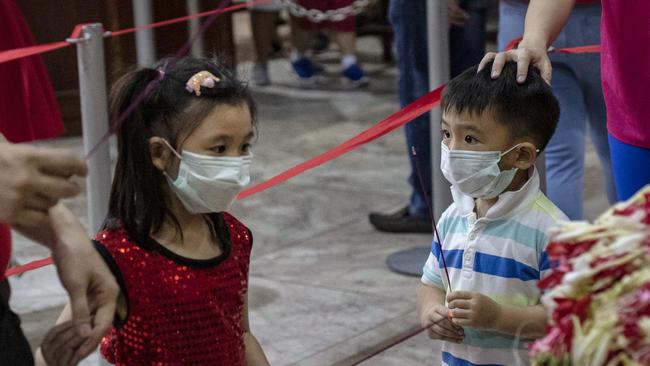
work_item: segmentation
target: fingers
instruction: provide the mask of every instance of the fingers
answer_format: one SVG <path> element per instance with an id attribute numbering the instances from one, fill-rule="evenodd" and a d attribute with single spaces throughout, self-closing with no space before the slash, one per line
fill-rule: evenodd
<path id="1" fill-rule="evenodd" d="M 450 310 L 452 317 L 452 321 L 456 326 L 460 325 L 455 321 L 458 319 L 469 319 L 472 313 L 470 310 L 462 309 L 452 309 L 454 310 Z"/>
<path id="2" fill-rule="evenodd" d="M 449 309 L 471 309 L 471 304 L 469 300 L 459 299 L 458 300 L 454 300 L 450 301 L 448 305 Z"/>
<path id="3" fill-rule="evenodd" d="M 91 325 L 91 321 L 86 294 L 86 285 L 82 282 L 68 281 L 66 289 L 67 289 L 70 295 L 70 300 L 73 320 L 78 334 L 83 337 L 90 337 L 92 330 Z"/>
<path id="4" fill-rule="evenodd" d="M 42 194 L 38 194 L 26 196 L 24 200 L 24 205 L 27 210 L 33 210 L 47 213 L 48 210 L 57 203 L 57 200 L 51 198 Z"/>
<path id="5" fill-rule="evenodd" d="M 498 53 L 492 52 L 488 52 L 483 58 L 479 64 L 477 72 L 479 72 L 484 69 L 487 64 L 493 61 L 497 54 Z"/>
<path id="6" fill-rule="evenodd" d="M 468 300 L 472 299 L 473 295 L 471 292 L 463 291 L 455 291 L 449 293 L 446 298 L 448 303 L 450 303 L 454 301 L 455 300 Z"/>
<path id="7" fill-rule="evenodd" d="M 495 79 L 499 77 L 508 58 L 507 54 L 509 53 L 505 52 L 502 52 L 495 55 L 494 60 L 492 66 L 491 75 L 492 79 Z"/>
<path id="8" fill-rule="evenodd" d="M 542 77 L 547 83 L 547 84 L 551 85 L 552 79 L 552 66 L 550 61 L 547 57 L 546 59 L 539 63 L 538 67 L 540 71 Z"/>
<path id="9" fill-rule="evenodd" d="M 60 365 L 65 366 L 71 365 L 72 357 L 76 349 L 84 340 L 84 338 L 78 335 L 75 328 L 74 322 L 68 321 L 53 327 L 47 334 L 42 344 L 42 353 L 49 366 L 56 366 Z"/>
<path id="10" fill-rule="evenodd" d="M 102 338 L 111 328 L 113 319 L 115 315 L 116 307 L 117 289 L 114 291 L 116 295 L 107 294 L 106 299 L 103 303 L 98 305 L 94 319 L 94 326 L 90 337 L 80 346 L 75 355 L 75 360 L 79 360 L 77 362 L 86 357 L 96 349 Z"/>
<path id="11" fill-rule="evenodd" d="M 21 227 L 26 228 L 31 228 L 46 227 L 49 223 L 49 216 L 48 211 L 43 211 L 25 208 L 21 208 L 18 212 L 11 223 L 17 228 Z"/>
<path id="12" fill-rule="evenodd" d="M 453 343 L 461 343 L 463 339 L 463 337 L 457 335 L 451 336 L 444 335 L 439 333 L 437 330 L 432 327 L 428 329 L 427 334 L 430 339 L 439 340 L 445 341 Z"/>
<path id="13" fill-rule="evenodd" d="M 516 62 L 517 60 L 517 83 L 524 83 L 527 77 L 529 66 L 531 62 L 530 57 L 527 52 L 518 52 Z"/>
<path id="14" fill-rule="evenodd" d="M 46 197 L 55 203 L 60 199 L 76 196 L 80 191 L 79 185 L 70 180 L 48 176 L 39 176 L 33 183 L 34 190 L 39 194 Z"/>
<path id="15" fill-rule="evenodd" d="M 84 161 L 70 154 L 61 152 L 57 150 L 47 149 L 39 149 L 33 153 L 32 158 L 39 168 L 39 170 L 45 174 L 68 178 L 74 175 L 79 176 L 85 176 L 87 173 L 87 167 Z"/>

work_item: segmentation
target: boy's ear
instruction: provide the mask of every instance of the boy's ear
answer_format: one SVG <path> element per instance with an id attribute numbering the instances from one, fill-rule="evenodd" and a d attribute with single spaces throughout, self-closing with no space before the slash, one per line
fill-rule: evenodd
<path id="1" fill-rule="evenodd" d="M 167 168 L 171 161 L 172 157 L 172 153 L 165 143 L 164 139 L 160 137 L 154 136 L 149 139 L 149 151 L 151 160 L 153 164 L 156 168 L 162 172 L 166 171 Z"/>
<path id="2" fill-rule="evenodd" d="M 519 144 L 518 148 L 516 149 L 517 153 L 516 158 L 514 165 L 517 168 L 521 170 L 526 170 L 535 164 L 536 159 L 538 155 L 537 148 L 532 143 L 528 142 L 524 142 Z"/>

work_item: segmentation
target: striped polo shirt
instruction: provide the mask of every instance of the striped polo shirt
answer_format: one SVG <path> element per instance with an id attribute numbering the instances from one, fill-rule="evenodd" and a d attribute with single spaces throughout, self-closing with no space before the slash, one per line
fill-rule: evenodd
<path id="1" fill-rule="evenodd" d="M 478 218 L 474 212 L 474 199 L 451 187 L 454 201 L 441 217 L 437 224 L 453 291 L 466 291 L 482 293 L 500 304 L 523 306 L 537 305 L 540 300 L 540 292 L 537 286 L 538 281 L 548 273 L 550 268 L 545 250 L 548 240 L 548 231 L 562 221 L 569 220 L 540 190 L 540 177 L 534 168 L 529 173 L 530 177 L 526 184 L 518 191 L 502 193 L 494 206 L 490 208 L 484 217 Z M 462 344 L 443 342 L 442 353 L 443 364 L 452 366 L 493 365 L 529 365 L 525 342 L 517 341 L 514 337 L 491 331 L 465 328 L 465 337 Z M 436 286 L 444 290 L 447 286 L 438 244 L 434 239 L 431 253 L 423 269 L 422 281 L 425 285 Z"/>

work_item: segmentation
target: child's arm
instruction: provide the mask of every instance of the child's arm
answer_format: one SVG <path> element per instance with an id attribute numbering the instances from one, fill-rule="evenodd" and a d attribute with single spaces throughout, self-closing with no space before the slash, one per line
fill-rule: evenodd
<path id="1" fill-rule="evenodd" d="M 417 288 L 418 310 L 422 327 L 426 327 L 429 338 L 434 339 L 447 341 L 455 343 L 461 343 L 464 336 L 463 328 L 458 325 L 454 324 L 448 316 L 448 310 L 444 304 L 445 294 L 442 289 L 435 286 L 431 286 L 421 283 Z"/>
<path id="2" fill-rule="evenodd" d="M 74 328 L 74 321 L 72 315 L 71 304 L 67 303 L 56 322 L 56 324 L 46 335 L 41 345 L 35 352 L 35 366 L 62 365 L 75 365 L 87 356 L 80 357 L 79 353 L 76 351 L 89 340 L 86 338 L 81 338 L 75 334 L 68 331 L 69 326 Z M 124 319 L 126 315 L 126 304 L 125 299 L 120 292 L 116 312 L 118 317 Z M 70 354 L 70 358 L 65 358 Z"/>
<path id="3" fill-rule="evenodd" d="M 458 291 L 448 294 L 447 299 L 454 323 L 460 326 L 465 326 L 482 329 L 489 329 L 509 335 L 518 335 L 525 339 L 534 339 L 543 336 L 547 320 L 547 315 L 545 309 L 542 305 L 536 305 L 523 307 L 519 306 L 501 305 L 485 295 L 478 293 Z"/>
<path id="4" fill-rule="evenodd" d="M 244 336 L 245 348 L 246 366 L 268 366 L 270 365 L 266 357 L 262 348 L 250 329 L 248 313 L 248 295 L 246 294 L 243 312 L 243 322 Z"/>

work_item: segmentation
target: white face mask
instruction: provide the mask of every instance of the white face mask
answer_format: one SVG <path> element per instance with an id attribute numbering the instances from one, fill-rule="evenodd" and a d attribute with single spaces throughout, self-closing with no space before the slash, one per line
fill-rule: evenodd
<path id="1" fill-rule="evenodd" d="M 450 150 L 448 146 L 443 143 L 441 145 L 441 169 L 446 179 L 463 193 L 474 198 L 483 198 L 490 199 L 495 197 L 502 193 L 511 183 L 518 169 L 514 168 L 509 170 L 501 171 L 498 164 L 503 156 L 516 148 L 519 144 L 502 153 L 498 151 L 482 151 Z"/>
<path id="2" fill-rule="evenodd" d="M 180 160 L 178 175 L 174 181 L 165 171 L 164 173 L 171 188 L 188 211 L 195 214 L 200 213 L 222 212 L 228 209 L 242 190 L 250 181 L 250 167 L 252 159 L 252 154 L 238 157 L 217 157 L 197 154 L 185 151 L 179 155 L 165 140 L 166 144 Z"/>

